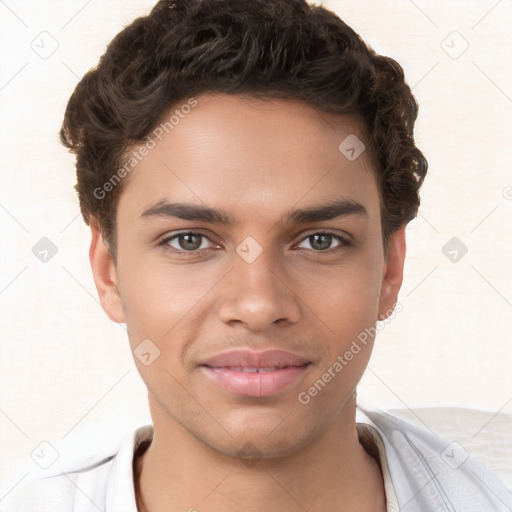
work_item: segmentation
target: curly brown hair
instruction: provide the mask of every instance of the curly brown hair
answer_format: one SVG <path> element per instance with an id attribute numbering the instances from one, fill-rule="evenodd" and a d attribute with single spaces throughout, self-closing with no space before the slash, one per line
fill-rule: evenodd
<path id="1" fill-rule="evenodd" d="M 325 112 L 356 115 L 362 122 L 375 167 L 381 201 L 383 242 L 386 251 L 389 236 L 416 216 L 419 205 L 419 190 L 427 172 L 427 161 L 414 142 L 413 129 L 419 108 L 405 79 L 402 67 L 393 59 L 376 54 L 361 38 L 334 13 L 321 6 L 309 5 L 306 0 L 160 0 L 147 16 L 136 19 L 112 40 L 97 67 L 89 71 L 77 85 L 68 103 L 60 135 L 62 143 L 76 155 L 77 189 L 82 214 L 86 224 L 95 218 L 115 259 L 115 211 L 122 185 L 110 187 L 108 195 L 95 193 L 111 180 L 114 170 L 120 168 L 129 148 L 144 141 L 169 109 L 194 95 L 209 91 L 263 98 L 299 99 Z"/>

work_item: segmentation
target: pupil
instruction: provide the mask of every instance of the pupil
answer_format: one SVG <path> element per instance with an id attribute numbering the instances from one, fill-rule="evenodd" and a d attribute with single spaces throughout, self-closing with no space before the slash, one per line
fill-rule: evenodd
<path id="1" fill-rule="evenodd" d="M 314 235 L 311 237 L 309 237 L 313 240 L 310 240 L 311 244 L 312 247 L 317 249 L 320 250 L 325 250 L 329 248 L 331 244 L 332 238 L 332 236 L 323 234 L 319 234 L 321 235 Z"/>
<path id="2" fill-rule="evenodd" d="M 183 249 L 192 250 L 196 250 L 200 247 L 201 243 L 201 236 L 194 234 L 184 234 L 180 235 L 179 242 L 180 240 L 180 245 Z"/>

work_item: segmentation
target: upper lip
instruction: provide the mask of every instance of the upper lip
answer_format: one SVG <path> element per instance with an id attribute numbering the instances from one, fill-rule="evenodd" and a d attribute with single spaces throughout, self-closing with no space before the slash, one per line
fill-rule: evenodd
<path id="1" fill-rule="evenodd" d="M 206 360 L 202 365 L 214 368 L 224 368 L 228 367 L 245 368 L 283 368 L 293 366 L 302 366 L 309 363 L 309 360 L 296 354 L 280 350 L 253 351 L 245 349 L 237 349 L 218 354 Z"/>

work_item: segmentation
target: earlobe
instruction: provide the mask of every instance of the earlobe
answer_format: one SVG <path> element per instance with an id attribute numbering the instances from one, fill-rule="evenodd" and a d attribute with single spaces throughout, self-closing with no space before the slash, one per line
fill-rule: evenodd
<path id="1" fill-rule="evenodd" d="M 379 305 L 379 320 L 383 320 L 392 314 L 395 305 L 397 301 L 399 291 L 401 287 L 403 279 L 403 270 L 406 251 L 405 226 L 404 226 L 389 236 L 388 251 L 381 289 Z"/>
<path id="2" fill-rule="evenodd" d="M 89 256 L 94 279 L 101 305 L 108 316 L 114 322 L 121 323 L 125 322 L 120 295 L 118 278 L 116 269 L 110 253 L 105 243 L 97 221 L 91 219 L 90 225 L 92 237 L 89 252 Z"/>

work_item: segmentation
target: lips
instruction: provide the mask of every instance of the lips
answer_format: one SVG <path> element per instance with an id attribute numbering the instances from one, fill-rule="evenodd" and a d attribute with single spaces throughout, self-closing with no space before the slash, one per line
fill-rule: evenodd
<path id="1" fill-rule="evenodd" d="M 247 350 L 234 350 L 217 355 L 206 360 L 202 366 L 206 376 L 228 391 L 239 395 L 255 397 L 261 397 L 274 395 L 290 387 L 302 377 L 310 366 L 310 361 L 303 357 L 295 354 L 279 350 L 271 350 L 260 352 L 255 352 Z"/>
<path id="2" fill-rule="evenodd" d="M 259 352 L 239 349 L 225 352 L 207 359 L 203 364 L 210 367 L 217 368 L 223 367 L 240 368 L 253 368 L 257 369 L 262 368 L 281 368 L 293 366 L 301 366 L 309 362 L 307 359 L 289 352 L 278 350 L 270 350 Z"/>

